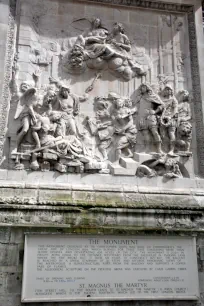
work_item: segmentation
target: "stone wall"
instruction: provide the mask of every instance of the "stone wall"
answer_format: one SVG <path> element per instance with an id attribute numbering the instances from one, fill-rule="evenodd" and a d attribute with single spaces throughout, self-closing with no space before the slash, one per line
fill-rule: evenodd
<path id="1" fill-rule="evenodd" d="M 203 253 L 204 247 L 203 226 L 204 222 L 203 211 L 204 194 L 203 189 L 204 180 L 199 179 L 195 180 L 183 179 L 181 186 L 174 186 L 175 180 L 164 186 L 161 180 L 154 185 L 151 180 L 144 180 L 138 184 L 133 185 L 133 179 L 125 180 L 118 177 L 118 184 L 110 184 L 113 178 L 109 177 L 110 182 L 105 184 L 94 184 L 95 179 L 104 181 L 105 175 L 96 175 L 92 182 L 81 176 L 70 175 L 67 183 L 60 182 L 54 178 L 43 185 L 41 172 L 35 174 L 35 180 L 26 173 L 16 182 L 13 172 L 2 170 L 0 184 L 0 206 L 1 212 L 0 217 L 1 273 L 0 306 L 17 306 L 21 305 L 20 301 L 23 263 L 24 243 L 24 234 L 29 233 L 87 234 L 98 235 L 108 234 L 133 236 L 154 235 L 167 238 L 171 236 L 196 236 L 200 289 L 201 296 L 199 302 L 187 301 L 145 301 L 112 302 L 56 303 L 44 303 L 49 306 L 74 305 L 135 305 L 140 306 L 155 305 L 168 306 L 166 305 L 185 306 L 203 305 L 203 294 L 204 260 Z"/>
<path id="2" fill-rule="evenodd" d="M 115 305 L 156 306 L 204 306 L 204 216 L 203 212 L 204 202 L 204 182 L 202 178 L 204 171 L 204 161 L 203 132 L 204 128 L 203 115 L 204 79 L 202 13 L 201 0 L 185 0 L 141 1 L 133 1 L 91 0 L 87 1 L 43 0 L 27 1 L 1 0 L 0 6 L 0 158 L 0 306 L 21 306 L 21 294 L 24 248 L 24 234 L 30 233 L 92 234 L 97 235 L 107 234 L 141 236 L 141 235 L 169 237 L 173 236 L 196 236 L 200 290 L 200 299 L 196 301 L 147 301 L 52 303 L 40 303 L 44 306 L 83 305 L 96 305 L 100 306 Z M 158 20 L 165 23 L 163 39 L 170 48 L 163 64 L 154 63 L 154 74 L 148 72 L 145 81 L 154 81 L 157 77 L 157 69 L 172 68 L 170 82 L 177 89 L 186 88 L 193 94 L 192 113 L 193 139 L 191 144 L 193 155 L 183 156 L 183 171 L 180 178 L 160 176 L 139 178 L 135 171 L 140 161 L 122 159 L 123 172 L 119 172 L 93 173 L 62 173 L 55 171 L 33 171 L 29 168 L 30 160 L 20 156 L 25 163 L 24 171 L 13 170 L 14 162 L 10 153 L 16 144 L 17 121 L 13 120 L 16 104 L 10 104 L 12 93 L 9 86 L 16 61 L 14 57 L 17 48 L 19 53 L 18 64 L 20 64 L 19 83 L 25 80 L 31 80 L 36 68 L 36 58 L 30 57 L 31 48 L 43 38 L 45 43 L 61 42 L 61 38 L 70 34 L 66 24 L 85 16 L 91 17 L 94 13 L 105 19 L 109 27 L 115 20 L 124 22 L 130 32 L 134 36 L 134 27 L 141 30 L 138 40 L 145 44 L 145 38 L 155 46 L 159 43 L 151 38 L 157 36 Z M 93 115 L 93 100 L 96 95 L 106 94 L 117 89 L 120 95 L 131 95 L 144 79 L 133 78 L 126 83 L 118 81 L 113 75 L 109 76 L 107 69 L 104 73 L 105 77 L 101 86 L 96 83 L 90 101 L 82 105 L 81 120 L 85 115 Z M 177 77 L 177 71 L 183 64 L 177 66 L 172 60 L 168 67 L 171 45 L 169 41 L 172 17 L 168 19 L 169 13 L 182 19 L 175 36 L 176 42 L 181 42 L 181 51 L 186 52 L 185 71 Z M 71 80 L 75 93 L 82 94 L 94 76 L 95 71 L 89 71 L 87 76 L 64 77 L 66 82 Z M 45 68 L 41 77 L 42 85 L 48 83 L 51 70 L 54 77 L 58 77 L 58 50 L 55 43 L 49 46 L 56 53 L 51 68 L 45 60 Z M 147 54 L 154 57 L 158 55 L 155 49 Z M 79 29 L 76 30 L 72 36 L 76 38 Z M 185 25 L 181 36 L 180 25 Z M 36 306 L 41 304 L 32 303 Z"/>
<path id="3" fill-rule="evenodd" d="M 24 233 L 50 233 L 48 234 L 56 233 L 61 234 L 74 232 L 80 234 L 94 234 L 98 235 L 105 234 L 119 234 L 136 235 L 161 235 L 168 238 L 169 235 L 189 235 L 189 232 L 183 231 L 178 232 L 152 229 L 147 231 L 134 229 L 133 226 L 130 230 L 126 225 L 125 229 L 116 229 L 109 227 L 100 227 L 100 229 L 93 226 L 87 226 L 71 228 L 57 227 L 48 226 L 46 223 L 41 223 L 41 227 L 31 226 L 12 226 L 6 225 L 0 227 L 0 248 L 1 252 L 0 259 L 0 306 L 7 306 L 40 305 L 38 303 L 21 304 L 21 290 L 23 266 L 24 242 Z M 100 306 L 117 305 L 155 306 L 199 306 L 203 305 L 203 291 L 204 267 L 203 263 L 204 259 L 203 257 L 204 239 L 203 234 L 198 232 L 197 241 L 199 272 L 200 288 L 201 298 L 199 302 L 191 301 L 143 301 L 113 302 L 85 302 L 81 303 L 79 302 L 71 303 L 73 302 L 61 303 L 39 303 L 44 306 L 83 305 L 96 305 Z M 129 216 L 129 218 L 134 218 L 134 211 Z M 91 223 L 92 219 L 91 217 L 86 222 Z M 26 216 L 30 215 L 29 211 L 26 211 Z M 194 236 L 195 233 L 190 232 Z"/>

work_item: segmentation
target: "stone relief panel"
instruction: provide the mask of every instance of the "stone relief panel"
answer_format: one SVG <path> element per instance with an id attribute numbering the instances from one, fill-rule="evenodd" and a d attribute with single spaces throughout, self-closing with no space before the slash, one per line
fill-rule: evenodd
<path id="1" fill-rule="evenodd" d="M 9 148 L 8 167 L 19 170 L 57 171 L 63 173 L 101 173 L 114 175 L 145 176 L 149 177 L 162 176 L 167 179 L 194 176 L 193 161 L 192 135 L 194 130 L 193 117 L 193 105 L 189 49 L 188 25 L 185 13 L 168 13 L 143 9 L 133 9 L 74 1 L 50 0 L 21 1 L 20 16 L 18 27 L 18 38 L 13 65 L 12 78 L 10 84 L 11 98 L 7 137 Z"/>

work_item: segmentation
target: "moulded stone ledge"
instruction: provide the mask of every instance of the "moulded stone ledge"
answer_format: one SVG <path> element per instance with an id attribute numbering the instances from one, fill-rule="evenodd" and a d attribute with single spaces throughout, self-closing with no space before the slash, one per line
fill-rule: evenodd
<path id="1" fill-rule="evenodd" d="M 24 185 L 16 186 L 10 186 L 0 185 L 0 210 L 2 205 L 13 205 L 12 209 L 17 205 L 24 209 L 27 207 L 46 205 L 50 207 L 56 206 L 62 206 L 71 207 L 75 206 L 86 207 L 107 207 L 130 208 L 143 208 L 186 209 L 192 208 L 195 209 L 202 209 L 204 206 L 204 194 L 195 195 L 196 190 L 191 190 L 191 193 L 186 193 L 181 190 L 175 193 L 169 191 L 168 193 L 160 191 L 160 192 L 152 190 L 152 193 L 149 189 L 148 193 L 137 191 L 110 191 L 98 191 L 91 189 L 80 190 L 72 189 L 48 189 L 39 187 L 37 188 L 28 188 Z"/>

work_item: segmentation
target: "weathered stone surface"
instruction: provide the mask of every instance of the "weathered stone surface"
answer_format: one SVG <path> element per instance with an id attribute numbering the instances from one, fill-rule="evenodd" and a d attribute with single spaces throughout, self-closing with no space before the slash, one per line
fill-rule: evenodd
<path id="1" fill-rule="evenodd" d="M 92 302 L 92 306 L 126 306 L 204 306 L 204 235 L 204 180 L 198 177 L 204 174 L 204 148 L 203 144 L 204 126 L 203 121 L 204 79 L 202 10 L 200 0 L 192 0 L 132 1 L 91 0 L 87 1 L 57 0 L 20 0 L 16 11 L 15 1 L 1 0 L 0 5 L 0 165 L 0 235 L 0 306 L 22 306 L 20 295 L 23 268 L 24 234 L 28 232 L 67 233 L 101 235 L 99 234 L 150 235 L 179 235 L 197 235 L 198 262 L 200 289 L 201 295 L 199 301 L 152 301 Z M 21 149 L 24 153 L 27 149 L 27 154 L 19 157 L 24 166 L 24 170 L 19 171 L 11 169 L 23 167 L 12 150 L 16 147 L 16 133 L 21 123 L 21 118 L 14 120 L 18 100 L 11 100 L 14 91 L 9 92 L 12 70 L 17 62 L 13 60 L 17 43 L 19 70 L 17 80 L 18 87 L 23 81 L 33 81 L 33 72 L 38 78 L 39 68 L 41 72 L 40 78 L 41 96 L 45 94 L 51 78 L 62 80 L 71 87 L 71 93 L 82 96 L 88 88 L 89 94 L 88 101 L 80 102 L 80 109 L 76 117 L 76 125 L 87 149 L 94 149 L 91 159 L 84 156 L 78 161 L 59 159 L 62 164 L 56 164 L 57 154 L 47 152 L 36 158 L 44 172 L 30 170 L 31 155 L 29 151 L 34 143 L 28 136 Z M 100 69 L 99 65 L 79 74 L 70 74 L 70 64 L 66 55 L 72 50 L 77 38 L 85 30 L 90 30 L 90 21 L 94 16 L 102 19 L 103 27 L 111 31 L 114 22 L 122 22 L 125 29 L 124 35 L 131 40 L 131 59 L 126 58 L 126 68 L 131 72 L 131 60 L 139 56 L 143 58 L 144 52 L 151 62 L 152 68 L 144 77 L 131 74 L 124 75 L 126 70 L 119 71 L 106 62 L 101 76 L 95 75 Z M 149 122 L 143 113 L 145 107 L 154 120 L 154 110 L 164 119 L 165 112 L 157 109 L 159 87 L 166 85 L 166 76 L 176 92 L 171 94 L 171 102 L 178 100 L 180 109 L 185 111 L 185 115 L 178 115 L 178 119 L 183 119 L 193 114 L 193 120 L 188 119 L 185 127 L 189 135 L 188 139 L 182 139 L 184 126 L 176 127 L 176 138 L 179 142 L 176 151 L 179 156 L 171 156 L 170 161 L 155 153 L 160 150 L 160 144 L 165 153 L 175 151 L 174 143 L 169 136 L 169 127 L 165 127 L 166 136 L 160 141 L 161 134 L 157 124 L 153 135 Z M 141 95 L 137 102 L 138 92 L 143 82 L 154 84 L 151 88 L 155 95 L 152 96 L 154 107 Z M 192 103 L 176 95 L 183 87 L 194 94 Z M 108 174 L 109 161 L 114 162 L 117 156 L 120 166 L 110 166 L 112 174 Z M 120 120 L 125 114 L 129 121 L 129 130 L 124 125 Z M 42 303 L 42 306 L 63 306 L 65 303 Z M 90 64 L 98 65 L 101 59 L 97 56 Z M 70 306 L 83 306 L 91 303 L 71 303 Z M 136 177 L 138 167 L 142 165 L 140 172 L 144 177 Z M 120 157 L 130 153 L 134 153 L 134 157 Z M 32 167 L 36 170 L 39 166 L 34 162 Z M 82 22 L 84 17 L 88 19 L 88 24 Z M 170 172 L 165 168 L 172 163 Z M 144 130 L 148 133 L 150 139 L 146 138 Z M 164 103 L 166 97 L 159 95 Z M 88 130 L 94 126 L 93 133 Z M 178 146 L 186 146 L 183 150 Z M 112 127 L 117 128 L 113 133 Z M 125 107 L 119 104 L 126 103 Z"/>

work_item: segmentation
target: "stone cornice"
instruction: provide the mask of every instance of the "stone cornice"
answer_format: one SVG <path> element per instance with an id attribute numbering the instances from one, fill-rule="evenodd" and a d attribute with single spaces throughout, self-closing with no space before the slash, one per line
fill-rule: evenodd
<path id="1" fill-rule="evenodd" d="M 122 209 L 162 209 L 167 210 L 171 209 L 182 210 L 186 209 L 201 210 L 203 211 L 204 207 L 204 193 L 203 189 L 195 188 L 173 189 L 164 189 L 164 188 L 141 186 L 138 190 L 137 186 L 118 185 L 112 186 L 108 188 L 108 185 L 94 185 L 49 183 L 45 184 L 39 183 L 32 183 L 9 181 L 0 181 L 0 210 L 7 208 L 8 209 L 43 209 L 43 207 L 47 209 L 62 210 L 62 206 L 67 210 L 75 208 L 75 209 L 88 208 L 96 209 L 101 207 L 109 209 L 113 208 Z"/>
<path id="2" fill-rule="evenodd" d="M 99 3 L 109 5 L 114 5 L 142 8 L 152 9 L 168 11 L 173 12 L 193 12 L 193 5 L 178 4 L 172 3 L 165 3 L 161 1 L 135 0 L 77 0 L 80 1 L 86 2 Z"/>

